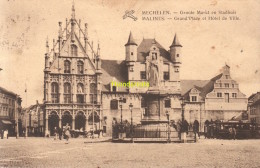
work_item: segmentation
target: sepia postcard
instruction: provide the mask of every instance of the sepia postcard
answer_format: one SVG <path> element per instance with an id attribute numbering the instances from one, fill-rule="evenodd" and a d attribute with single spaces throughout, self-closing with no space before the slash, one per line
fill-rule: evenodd
<path id="1" fill-rule="evenodd" d="M 131 0 L 125 1 L 121 0 L 0 0 L 0 167 L 85 167 L 89 168 L 124 167 L 150 168 L 157 167 L 260 167 L 260 137 L 260 0 Z"/>

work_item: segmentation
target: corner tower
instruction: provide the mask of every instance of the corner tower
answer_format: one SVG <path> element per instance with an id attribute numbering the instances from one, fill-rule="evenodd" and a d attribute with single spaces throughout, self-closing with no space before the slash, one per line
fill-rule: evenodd
<path id="1" fill-rule="evenodd" d="M 125 45 L 126 56 L 125 59 L 127 61 L 137 61 L 137 45 L 133 37 L 131 32 L 130 32 L 128 40 L 126 44 Z"/>
<path id="2" fill-rule="evenodd" d="M 182 46 L 179 41 L 176 33 L 173 40 L 173 41 L 170 47 L 170 53 L 171 61 L 176 64 L 181 64 L 181 50 Z"/>

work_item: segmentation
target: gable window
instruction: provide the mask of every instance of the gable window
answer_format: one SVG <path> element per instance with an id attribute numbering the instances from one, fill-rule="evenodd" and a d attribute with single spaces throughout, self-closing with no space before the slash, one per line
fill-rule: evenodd
<path id="1" fill-rule="evenodd" d="M 169 80 L 169 72 L 163 72 L 164 77 L 163 75 L 164 79 L 165 80 Z"/>
<path id="2" fill-rule="evenodd" d="M 77 64 L 78 75 L 79 74 L 83 74 L 84 67 L 84 63 L 82 61 L 78 61 Z"/>
<path id="3" fill-rule="evenodd" d="M 56 83 L 52 83 L 51 86 L 51 102 L 54 103 L 58 103 L 59 102 L 58 95 L 58 84 Z"/>
<path id="4" fill-rule="evenodd" d="M 217 95 L 217 97 L 222 97 L 222 93 L 218 92 Z"/>
<path id="5" fill-rule="evenodd" d="M 221 88 L 222 87 L 222 83 L 219 83 L 219 87 Z"/>
<path id="6" fill-rule="evenodd" d="M 118 109 L 118 100 L 114 99 L 110 101 L 110 108 L 114 110 Z"/>
<path id="7" fill-rule="evenodd" d="M 228 79 L 229 77 L 229 75 L 225 75 L 225 78 Z"/>
<path id="8" fill-rule="evenodd" d="M 64 63 L 64 73 L 70 73 L 71 69 L 70 71 L 70 62 L 67 60 L 65 60 Z"/>
<path id="9" fill-rule="evenodd" d="M 74 44 L 72 44 L 71 47 L 71 56 L 77 56 L 78 55 L 77 46 Z"/>
<path id="10" fill-rule="evenodd" d="M 71 87 L 70 83 L 65 83 L 64 86 L 64 103 L 71 103 Z"/>
<path id="11" fill-rule="evenodd" d="M 171 108 L 171 100 L 169 99 L 165 99 L 164 104 L 165 102 L 165 108 Z"/>
<path id="12" fill-rule="evenodd" d="M 235 98 L 237 97 L 237 93 L 232 93 L 232 97 Z"/>
<path id="13" fill-rule="evenodd" d="M 197 102 L 197 96 L 192 96 L 192 102 Z"/>
<path id="14" fill-rule="evenodd" d="M 89 93 L 90 99 L 90 103 L 92 103 L 96 104 L 97 102 L 97 87 L 95 83 L 91 83 L 90 86 L 90 95 Z"/>
<path id="15" fill-rule="evenodd" d="M 147 79 L 146 78 L 146 72 L 145 71 L 141 71 L 140 74 L 140 78 L 143 80 Z"/>
<path id="16" fill-rule="evenodd" d="M 227 83 L 225 83 L 225 88 L 229 88 L 229 84 Z"/>

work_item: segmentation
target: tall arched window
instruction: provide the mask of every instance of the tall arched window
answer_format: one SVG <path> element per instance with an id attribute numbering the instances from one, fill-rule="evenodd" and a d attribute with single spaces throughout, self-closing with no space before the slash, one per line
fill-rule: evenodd
<path id="1" fill-rule="evenodd" d="M 70 83 L 65 83 L 64 86 L 64 103 L 71 103 L 71 87 Z"/>
<path id="2" fill-rule="evenodd" d="M 79 74 L 83 74 L 84 67 L 84 63 L 82 61 L 78 61 L 77 64 L 78 75 Z"/>
<path id="3" fill-rule="evenodd" d="M 54 103 L 59 103 L 59 97 L 58 99 L 59 94 L 58 96 L 59 92 L 58 85 L 57 83 L 52 83 L 51 86 L 51 102 Z"/>
<path id="4" fill-rule="evenodd" d="M 64 62 L 64 73 L 69 73 L 71 72 L 70 68 L 71 69 L 70 65 L 70 61 L 66 60 Z"/>
<path id="5" fill-rule="evenodd" d="M 77 56 L 78 55 L 77 51 L 78 52 L 77 50 L 77 46 L 74 44 L 72 44 L 71 47 L 71 56 Z"/>
<path id="6" fill-rule="evenodd" d="M 95 83 L 91 83 L 90 86 L 90 95 L 89 93 L 90 97 L 90 103 L 92 103 L 96 104 L 97 100 L 97 87 Z"/>

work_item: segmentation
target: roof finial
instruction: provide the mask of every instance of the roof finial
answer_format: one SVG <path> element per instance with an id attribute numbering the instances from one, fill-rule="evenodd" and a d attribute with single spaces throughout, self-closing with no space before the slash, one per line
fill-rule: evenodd
<path id="1" fill-rule="evenodd" d="M 49 46 L 48 41 L 48 37 L 47 35 L 46 42 L 46 53 L 49 53 Z"/>

